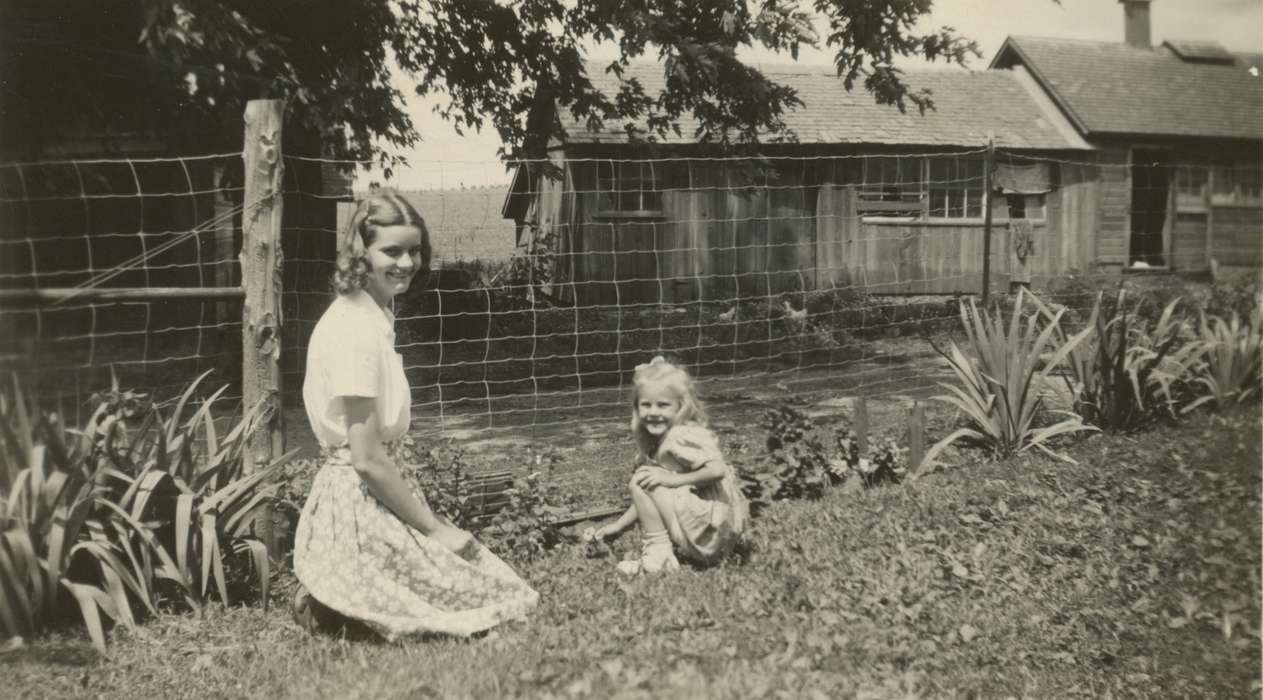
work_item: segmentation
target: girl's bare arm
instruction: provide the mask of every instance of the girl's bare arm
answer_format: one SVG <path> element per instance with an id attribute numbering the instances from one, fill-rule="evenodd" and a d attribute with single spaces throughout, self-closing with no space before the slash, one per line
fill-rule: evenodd
<path id="1" fill-rule="evenodd" d="M 602 528 L 605 532 L 607 536 L 618 534 L 624 531 L 636 523 L 638 519 L 637 512 L 634 505 L 628 508 L 616 521 Z"/>
<path id="2" fill-rule="evenodd" d="M 726 467 L 723 461 L 712 460 L 695 470 L 679 473 L 660 467 L 646 465 L 638 468 L 633 478 L 640 487 L 646 489 L 662 486 L 672 488 L 711 483 L 723 478 L 726 472 Z"/>

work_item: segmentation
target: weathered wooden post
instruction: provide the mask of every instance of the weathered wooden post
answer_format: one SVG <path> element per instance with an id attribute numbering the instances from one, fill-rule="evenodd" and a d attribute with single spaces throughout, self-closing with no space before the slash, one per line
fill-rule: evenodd
<path id="1" fill-rule="evenodd" d="M 1214 203 L 1212 195 L 1214 191 L 1215 182 L 1214 173 L 1214 168 L 1208 166 L 1206 183 L 1203 192 L 1203 202 L 1206 212 L 1206 229 L 1205 252 L 1211 283 L 1217 282 L 1217 266 L 1214 255 Z"/>
<path id="2" fill-rule="evenodd" d="M 867 403 L 865 397 L 856 397 L 854 404 L 854 429 L 856 436 L 858 448 L 861 458 L 867 458 L 869 445 L 868 434 L 868 416 Z"/>
<path id="3" fill-rule="evenodd" d="M 919 470 L 925 454 L 924 439 L 925 420 L 923 403 L 915 400 L 909 420 L 909 438 L 908 471 L 909 476 L 915 475 Z"/>
<path id="4" fill-rule="evenodd" d="M 243 288 L 245 295 L 242 314 L 243 354 L 242 397 L 245 412 L 259 405 L 265 416 L 249 439 L 249 452 L 244 465 L 245 473 L 251 473 L 266 466 L 284 453 L 283 411 L 281 390 L 280 351 L 282 272 L 281 228 L 282 224 L 282 174 L 281 143 L 284 104 L 278 100 L 252 100 L 247 104 L 245 115 L 243 212 L 242 217 L 243 240 L 240 255 Z M 255 520 L 255 533 L 263 541 L 271 555 L 276 556 L 270 509 L 265 507 Z"/>
<path id="5" fill-rule="evenodd" d="M 216 163 L 213 168 L 212 180 L 213 215 L 215 223 L 214 234 L 214 262 L 231 260 L 235 231 L 234 218 L 231 212 L 233 205 L 227 190 L 221 190 L 220 185 L 224 180 L 226 167 L 221 163 Z M 234 287 L 233 275 L 229 265 L 217 263 L 214 267 L 214 287 Z M 220 324 L 229 324 L 232 319 L 232 302 L 226 301 L 216 304 L 216 321 Z"/>
<path id="6" fill-rule="evenodd" d="M 982 279 L 981 297 L 984 308 L 988 302 L 990 289 L 992 213 L 991 201 L 993 182 L 993 173 L 995 158 L 994 139 L 989 135 L 984 158 L 983 188 L 983 205 L 984 209 Z"/>

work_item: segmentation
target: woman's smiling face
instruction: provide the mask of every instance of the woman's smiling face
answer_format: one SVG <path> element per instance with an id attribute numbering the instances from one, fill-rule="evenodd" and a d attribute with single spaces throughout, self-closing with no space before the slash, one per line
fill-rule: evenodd
<path id="1" fill-rule="evenodd" d="M 365 289 L 379 305 L 384 306 L 394 296 L 407 290 L 413 278 L 422 267 L 422 232 L 416 225 L 394 225 L 377 228 L 374 242 L 367 247 L 366 255 L 370 269 L 366 280 Z"/>

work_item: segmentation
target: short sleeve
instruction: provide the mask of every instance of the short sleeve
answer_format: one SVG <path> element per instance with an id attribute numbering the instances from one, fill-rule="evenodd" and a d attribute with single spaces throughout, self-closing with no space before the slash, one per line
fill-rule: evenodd
<path id="1" fill-rule="evenodd" d="M 335 398 L 348 396 L 375 397 L 380 393 L 382 367 L 378 343 L 379 333 L 367 328 L 344 327 L 330 339 L 338 342 L 336 348 L 327 348 L 321 355 L 327 365 L 320 370 L 325 374 L 329 398 Z"/>
<path id="2" fill-rule="evenodd" d="M 716 435 L 702 426 L 686 425 L 673 428 L 661 447 L 660 456 L 670 456 L 683 468 L 690 471 L 700 468 L 709 462 L 723 460 Z"/>

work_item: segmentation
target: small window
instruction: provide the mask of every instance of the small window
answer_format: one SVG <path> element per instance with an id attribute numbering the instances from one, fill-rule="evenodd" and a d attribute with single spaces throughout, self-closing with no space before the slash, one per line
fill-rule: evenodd
<path id="1" fill-rule="evenodd" d="M 1210 168 L 1202 166 L 1183 166 L 1175 169 L 1176 195 L 1176 205 L 1178 211 L 1191 212 L 1200 212 L 1205 211 L 1205 198 Z"/>
<path id="2" fill-rule="evenodd" d="M 1045 202 L 1046 194 L 1008 194 L 1003 196 L 1007 205 L 1009 219 L 1028 219 L 1034 221 L 1042 221 L 1046 219 L 1046 206 Z"/>
<path id="3" fill-rule="evenodd" d="M 662 211 L 661 175 L 653 162 L 631 161 L 606 161 L 598 163 L 598 187 L 600 198 L 600 212 L 604 214 L 657 215 Z"/>
<path id="4" fill-rule="evenodd" d="M 859 213 L 866 217 L 917 219 L 922 215 L 926 193 L 923 175 L 923 159 L 918 157 L 881 156 L 864 158 L 860 172 L 852 175 L 859 175 L 858 204 Z"/>
<path id="5" fill-rule="evenodd" d="M 974 219 L 982 217 L 985 203 L 983 161 L 976 158 L 936 158 L 929 161 L 929 218 L 934 219 Z"/>
<path id="6" fill-rule="evenodd" d="M 1263 172 L 1258 164 L 1248 163 L 1215 165 L 1211 173 L 1213 182 L 1211 196 L 1212 205 L 1263 206 Z"/>

